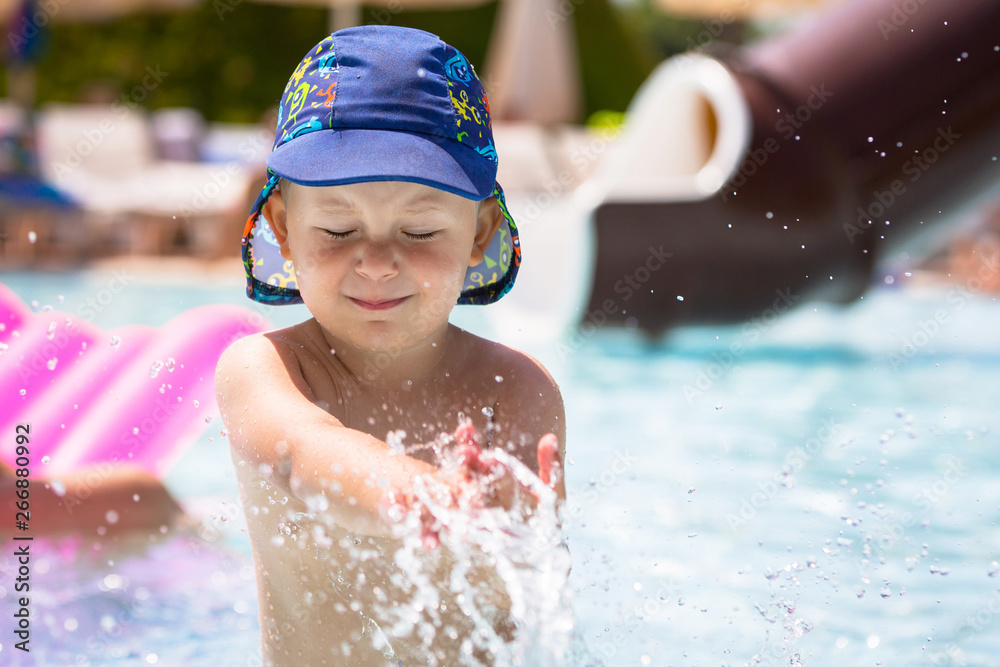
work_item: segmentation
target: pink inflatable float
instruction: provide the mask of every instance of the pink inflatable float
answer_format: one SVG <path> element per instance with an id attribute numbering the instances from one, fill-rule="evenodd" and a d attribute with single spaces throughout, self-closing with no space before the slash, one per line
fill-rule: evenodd
<path id="1" fill-rule="evenodd" d="M 265 318 L 247 309 L 228 305 L 201 306 L 181 314 L 161 328 L 130 326 L 105 332 L 77 316 L 61 312 L 31 313 L 14 293 L 0 283 L 0 392 L 4 407 L 0 415 L 0 433 L 14 433 L 14 424 L 31 424 L 32 475 L 42 476 L 60 475 L 85 465 L 104 462 L 132 464 L 161 477 L 205 428 L 217 410 L 214 391 L 214 368 L 223 350 L 234 340 L 265 329 Z M 0 440 L 0 458 L 10 465 L 14 459 L 14 438 Z"/>

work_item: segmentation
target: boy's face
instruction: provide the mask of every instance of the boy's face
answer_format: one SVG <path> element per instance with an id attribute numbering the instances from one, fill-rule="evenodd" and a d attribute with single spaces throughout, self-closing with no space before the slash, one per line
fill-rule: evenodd
<path id="1" fill-rule="evenodd" d="M 293 261 L 298 289 L 311 313 L 328 333 L 359 349 L 374 351 L 408 348 L 442 330 L 462 288 L 467 267 L 478 264 L 504 217 L 494 198 L 480 203 L 425 185 L 394 180 L 321 187 L 293 185 L 290 192 L 273 192 L 263 210 L 280 245 L 282 257 Z"/>

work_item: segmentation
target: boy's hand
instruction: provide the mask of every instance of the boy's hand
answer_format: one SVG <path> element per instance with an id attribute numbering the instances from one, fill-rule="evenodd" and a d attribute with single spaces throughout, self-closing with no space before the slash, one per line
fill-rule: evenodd
<path id="1" fill-rule="evenodd" d="M 455 437 L 458 445 L 455 449 L 465 481 L 471 484 L 481 497 L 482 507 L 501 507 L 508 512 L 518 507 L 531 510 L 537 506 L 538 494 L 517 477 L 512 469 L 490 451 L 482 450 L 477 432 L 472 424 L 468 422 L 456 428 Z M 550 432 L 541 438 L 537 446 L 538 478 L 547 486 L 555 488 L 560 468 L 558 460 L 558 439 Z"/>
<path id="2" fill-rule="evenodd" d="M 452 509 L 501 508 L 507 512 L 519 508 L 526 517 L 536 508 L 539 498 L 538 493 L 516 475 L 514 470 L 493 452 L 482 450 L 478 434 L 470 421 L 460 425 L 455 432 L 454 464 L 444 466 L 428 486 L 436 503 Z M 389 520 L 398 521 L 415 507 L 419 509 L 421 520 L 421 536 L 425 548 L 434 549 L 439 543 L 439 533 L 443 526 L 426 505 L 418 501 L 411 492 L 395 492 L 388 495 L 384 506 Z M 555 490 L 561 472 L 561 464 L 558 458 L 558 440 L 554 434 L 550 433 L 541 438 L 537 446 L 538 477 L 543 484 Z"/>

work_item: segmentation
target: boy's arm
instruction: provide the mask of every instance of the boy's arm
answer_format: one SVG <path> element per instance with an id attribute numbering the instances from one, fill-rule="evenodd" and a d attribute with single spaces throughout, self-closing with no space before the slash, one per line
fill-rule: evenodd
<path id="1" fill-rule="evenodd" d="M 542 364 L 528 355 L 518 352 L 519 358 L 514 367 L 504 375 L 504 391 L 501 395 L 495 413 L 495 420 L 500 429 L 493 445 L 505 447 L 509 441 L 515 444 L 514 454 L 533 470 L 537 471 L 536 451 L 540 438 L 549 433 L 555 434 L 558 440 L 558 463 L 564 471 L 566 430 L 564 405 L 558 386 Z M 556 492 L 560 498 L 565 499 L 565 488 L 562 472 L 557 476 Z"/>
<path id="2" fill-rule="evenodd" d="M 414 476 L 436 474 L 435 466 L 413 458 L 392 452 L 387 444 L 366 433 L 345 427 L 338 419 L 313 403 L 314 396 L 303 378 L 298 362 L 288 343 L 272 336 L 257 334 L 238 340 L 223 353 L 216 370 L 216 389 L 219 406 L 228 431 L 231 445 L 240 458 L 274 484 L 305 502 L 320 495 L 326 499 L 329 513 L 336 523 L 351 532 L 388 537 L 392 532 L 379 511 L 383 496 L 390 491 L 411 489 Z"/>

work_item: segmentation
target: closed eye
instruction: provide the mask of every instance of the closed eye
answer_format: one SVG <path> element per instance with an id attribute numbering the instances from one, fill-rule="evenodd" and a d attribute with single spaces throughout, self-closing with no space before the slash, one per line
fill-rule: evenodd
<path id="1" fill-rule="evenodd" d="M 419 233 L 403 232 L 406 237 L 412 240 L 421 241 L 425 241 L 433 239 L 436 233 L 437 232 L 431 231 L 432 232 Z"/>
<path id="2" fill-rule="evenodd" d="M 352 230 L 341 232 L 324 229 L 324 232 L 331 238 L 337 240 L 344 240 L 348 238 L 355 231 Z"/>

